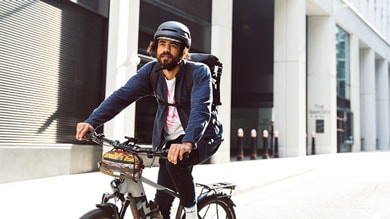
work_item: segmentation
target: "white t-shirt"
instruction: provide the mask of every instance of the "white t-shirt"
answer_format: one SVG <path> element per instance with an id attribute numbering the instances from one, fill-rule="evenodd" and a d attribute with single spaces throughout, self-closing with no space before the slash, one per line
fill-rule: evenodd
<path id="1" fill-rule="evenodd" d="M 168 113 L 164 127 L 164 131 L 165 131 L 164 135 L 165 139 L 169 141 L 175 139 L 181 135 L 185 133 L 178 114 L 177 109 L 175 106 L 168 106 Z M 175 104 L 174 96 L 175 94 L 175 90 L 176 78 L 170 79 L 172 80 L 165 79 L 167 84 L 168 89 L 167 92 L 168 103 L 173 104 Z"/>

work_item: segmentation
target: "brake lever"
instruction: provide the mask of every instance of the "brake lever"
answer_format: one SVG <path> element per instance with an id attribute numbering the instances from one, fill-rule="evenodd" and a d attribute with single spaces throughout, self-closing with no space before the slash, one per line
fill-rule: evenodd
<path id="1" fill-rule="evenodd" d="M 89 132 L 85 134 L 82 139 L 84 141 L 91 141 L 92 139 L 92 132 Z"/>
<path id="2" fill-rule="evenodd" d="M 137 144 L 138 143 L 140 139 L 138 138 L 131 137 L 125 136 L 125 140 L 126 139 L 128 140 L 126 141 L 128 145 L 130 143 Z"/>

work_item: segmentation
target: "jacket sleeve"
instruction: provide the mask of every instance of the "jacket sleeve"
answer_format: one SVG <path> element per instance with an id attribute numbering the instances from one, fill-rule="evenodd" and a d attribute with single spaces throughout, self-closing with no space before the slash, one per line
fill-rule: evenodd
<path id="1" fill-rule="evenodd" d="M 95 128 L 102 125 L 106 122 L 110 120 L 114 117 L 130 104 L 139 99 L 145 96 L 152 95 L 152 89 L 150 83 L 150 79 L 149 72 L 151 71 L 152 65 L 150 62 L 142 67 L 139 71 L 126 82 L 124 86 L 115 91 L 96 108 L 85 122 L 89 123 Z"/>
<path id="2" fill-rule="evenodd" d="M 197 64 L 193 71 L 192 78 L 193 76 L 193 83 L 191 93 L 191 106 L 189 118 L 187 126 L 185 131 L 185 135 L 182 141 L 185 142 L 191 142 L 194 146 L 194 150 L 197 147 L 197 143 L 202 137 L 205 131 L 210 120 L 211 115 L 212 93 L 211 74 L 209 69 L 206 65 L 202 64 Z"/>

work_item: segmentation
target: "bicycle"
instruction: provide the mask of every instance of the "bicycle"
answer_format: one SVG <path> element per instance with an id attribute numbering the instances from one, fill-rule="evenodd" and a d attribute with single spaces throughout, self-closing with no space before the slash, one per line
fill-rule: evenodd
<path id="1" fill-rule="evenodd" d="M 135 219 L 147 219 L 162 218 L 158 208 L 157 204 L 152 201 L 148 202 L 143 185 L 145 183 L 178 199 L 179 194 L 142 176 L 142 172 L 145 167 L 141 155 L 145 155 L 149 158 L 159 157 L 161 159 L 166 159 L 167 154 L 167 150 L 155 150 L 151 147 L 141 146 L 137 144 L 134 138 L 125 137 L 127 140 L 121 143 L 117 140 L 112 140 L 104 136 L 104 134 L 98 134 L 95 132 L 88 134 L 85 139 L 96 143 L 100 145 L 109 145 L 114 148 L 110 151 L 128 153 L 126 159 L 132 161 L 123 169 L 124 162 L 110 166 L 104 165 L 103 161 L 100 162 L 100 171 L 115 177 L 110 184 L 113 193 L 103 193 L 101 203 L 96 205 L 97 208 L 87 212 L 80 219 L 123 219 L 129 206 Z M 201 190 L 197 198 L 198 217 L 204 219 L 218 219 L 222 218 L 229 219 L 236 219 L 235 211 L 234 209 L 235 205 L 231 199 L 232 193 L 236 186 L 231 183 L 216 183 L 208 185 L 204 184 L 196 183 L 196 186 Z M 179 201 L 176 213 L 176 219 L 185 219 L 184 208 Z"/>

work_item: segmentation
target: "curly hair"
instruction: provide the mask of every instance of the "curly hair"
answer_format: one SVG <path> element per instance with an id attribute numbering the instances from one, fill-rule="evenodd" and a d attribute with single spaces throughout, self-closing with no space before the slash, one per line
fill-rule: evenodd
<path id="1" fill-rule="evenodd" d="M 151 40 L 147 49 L 147 53 L 153 57 L 156 57 L 157 49 L 157 40 Z M 190 58 L 189 49 L 182 44 L 180 42 L 180 50 L 181 54 L 180 55 L 182 59 L 190 60 Z"/>

